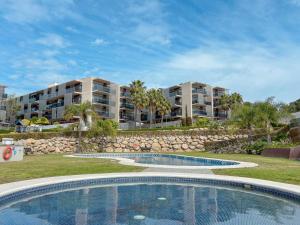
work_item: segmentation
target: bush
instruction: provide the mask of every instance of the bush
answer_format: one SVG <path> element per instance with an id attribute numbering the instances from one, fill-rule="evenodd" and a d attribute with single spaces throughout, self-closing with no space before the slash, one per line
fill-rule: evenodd
<path id="1" fill-rule="evenodd" d="M 243 145 L 243 149 L 249 154 L 253 154 L 254 153 L 258 155 L 260 155 L 262 151 L 266 148 L 267 144 L 268 143 L 264 140 L 258 140 L 254 142 L 255 143 L 245 145 L 244 147 Z"/>
<path id="2" fill-rule="evenodd" d="M 42 118 L 38 118 L 38 121 L 37 119 L 36 124 L 41 125 L 48 125 L 49 124 L 49 120 L 45 117 L 40 117 Z"/>
<path id="3" fill-rule="evenodd" d="M 30 123 L 33 124 L 37 124 L 38 120 L 38 117 L 35 116 L 31 118 Z"/>
<path id="4" fill-rule="evenodd" d="M 195 125 L 196 127 L 205 128 L 209 126 L 211 122 L 212 121 L 207 118 L 198 118 L 196 122 L 195 121 Z"/>
<path id="5" fill-rule="evenodd" d="M 22 119 L 21 123 L 22 122 L 23 125 L 24 123 L 24 126 L 29 126 L 31 122 L 30 120 L 26 119 Z"/>

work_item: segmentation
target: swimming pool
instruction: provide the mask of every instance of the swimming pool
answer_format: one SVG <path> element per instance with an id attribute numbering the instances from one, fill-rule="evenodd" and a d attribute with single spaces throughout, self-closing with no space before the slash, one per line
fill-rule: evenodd
<path id="1" fill-rule="evenodd" d="M 187 156 L 171 154 L 146 153 L 145 153 L 99 153 L 95 154 L 75 154 L 71 157 L 92 158 L 106 158 L 117 159 L 121 164 L 128 165 L 147 167 L 167 168 L 196 169 L 211 169 L 228 168 L 232 168 L 253 167 L 258 165 L 254 163 L 242 162 L 228 160 L 214 159 L 198 157 Z"/>
<path id="2" fill-rule="evenodd" d="M 166 224 L 171 225 L 206 225 L 210 224 L 231 225 L 235 224 L 244 225 L 264 224 L 273 225 L 278 224 L 299 225 L 300 215 L 300 195 L 276 188 L 267 187 L 255 184 L 250 184 L 240 181 L 226 180 L 219 178 L 214 180 L 213 176 L 199 177 L 159 175 L 143 174 L 130 176 L 126 175 L 109 176 L 100 178 L 80 179 L 69 181 L 63 181 L 53 184 L 45 184 L 5 195 L 0 196 L 0 219 L 1 225 L 100 225 L 123 225 L 127 224 L 140 225 Z"/>

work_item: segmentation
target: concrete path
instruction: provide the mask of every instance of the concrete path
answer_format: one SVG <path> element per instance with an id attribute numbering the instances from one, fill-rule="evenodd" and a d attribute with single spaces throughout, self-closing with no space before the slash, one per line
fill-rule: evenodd
<path id="1" fill-rule="evenodd" d="M 206 169 L 178 169 L 158 168 L 149 168 L 151 167 L 147 168 L 142 172 L 159 172 L 176 173 L 185 173 L 202 174 L 213 174 L 212 170 Z"/>

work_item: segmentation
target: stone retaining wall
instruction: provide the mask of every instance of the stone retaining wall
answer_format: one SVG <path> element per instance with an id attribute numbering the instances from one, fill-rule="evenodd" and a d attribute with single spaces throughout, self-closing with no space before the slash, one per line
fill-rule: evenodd
<path id="1" fill-rule="evenodd" d="M 247 138 L 247 135 L 209 135 L 205 136 L 199 135 L 177 135 L 165 134 L 167 135 L 149 136 L 118 136 L 114 138 L 108 138 L 104 140 L 101 138 L 92 138 L 90 139 L 84 138 L 82 142 L 82 148 L 84 152 L 93 152 L 98 151 L 113 152 L 137 152 L 141 151 L 158 152 L 203 151 L 205 150 L 205 144 L 223 141 L 238 140 Z M 41 139 L 37 140 L 33 139 L 19 140 L 19 144 L 24 144 L 25 147 L 31 149 L 32 153 L 42 154 L 53 153 L 70 153 L 74 152 L 77 144 L 75 137 L 53 137 L 49 139 Z"/>

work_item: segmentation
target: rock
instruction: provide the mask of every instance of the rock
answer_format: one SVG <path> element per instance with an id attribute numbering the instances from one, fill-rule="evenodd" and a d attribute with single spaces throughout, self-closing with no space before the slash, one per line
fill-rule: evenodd
<path id="1" fill-rule="evenodd" d="M 189 148 L 188 144 L 182 144 L 181 147 L 183 150 L 187 150 Z"/>
<path id="2" fill-rule="evenodd" d="M 156 142 L 152 144 L 151 149 L 151 150 L 156 151 L 161 151 L 161 145 L 158 143 Z"/>

